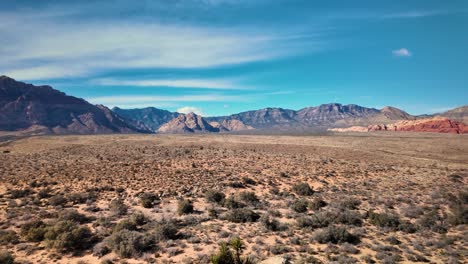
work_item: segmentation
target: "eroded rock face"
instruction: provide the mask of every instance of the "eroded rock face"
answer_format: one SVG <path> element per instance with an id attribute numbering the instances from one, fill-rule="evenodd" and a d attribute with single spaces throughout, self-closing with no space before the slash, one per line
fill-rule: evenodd
<path id="1" fill-rule="evenodd" d="M 214 127 L 207 122 L 204 118 L 194 113 L 189 113 L 187 114 L 181 114 L 167 123 L 161 126 L 158 130 L 159 133 L 201 133 L 220 132 L 220 128 Z"/>
<path id="2" fill-rule="evenodd" d="M 139 109 L 123 109 L 115 107 L 111 110 L 130 121 L 132 125 L 141 129 L 147 129 L 153 131 L 157 131 L 161 126 L 175 118 L 178 117 L 179 113 L 169 111 L 152 107 L 143 108 Z"/>
<path id="3" fill-rule="evenodd" d="M 373 125 L 368 127 L 368 131 L 397 131 L 420 132 L 448 133 L 462 134 L 468 133 L 468 126 L 461 122 L 456 121 L 441 117 L 440 117 L 426 119 L 416 120 L 401 121 L 393 124 L 385 125 Z"/>
<path id="4" fill-rule="evenodd" d="M 121 117 L 104 106 L 95 106 L 82 99 L 67 95 L 49 86 L 36 86 L 16 81 L 14 79 L 4 76 L 0 76 L 0 130 L 14 131 L 23 130 L 31 130 L 35 128 L 39 128 L 45 133 L 68 134 L 88 134 L 111 133 L 128 133 L 145 132 L 129 124 Z"/>

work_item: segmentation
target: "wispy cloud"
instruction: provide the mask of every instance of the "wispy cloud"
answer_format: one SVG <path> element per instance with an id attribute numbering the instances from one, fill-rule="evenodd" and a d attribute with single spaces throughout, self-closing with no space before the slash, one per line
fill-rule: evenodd
<path id="1" fill-rule="evenodd" d="M 246 99 L 239 96 L 229 95 L 207 94 L 202 95 L 192 95 L 170 96 L 127 96 L 123 95 L 113 96 L 106 96 L 98 97 L 86 98 L 86 100 L 94 104 L 101 104 L 106 105 L 111 107 L 116 106 L 125 105 L 129 103 L 143 105 L 157 105 L 161 103 L 172 103 L 195 102 L 224 102 L 243 101 Z"/>
<path id="2" fill-rule="evenodd" d="M 401 49 L 393 50 L 392 53 L 393 55 L 399 57 L 408 57 L 412 56 L 412 54 L 408 49 L 404 48 L 399 48 Z"/>
<path id="3" fill-rule="evenodd" d="M 278 33 L 273 30 L 246 28 L 230 28 L 160 23 L 155 21 L 141 22 L 137 20 L 96 22 L 92 20 L 75 23 L 65 23 L 54 16 L 29 16 L 29 13 L 0 13 L 0 25 L 5 24 L 10 26 L 0 26 L 0 35 L 9 37 L 0 39 L 0 58 L 0 72 L 21 80 L 37 80 L 73 77 L 90 77 L 100 72 L 118 69 L 153 68 L 204 68 L 255 62 L 275 59 L 304 52 L 309 52 L 321 49 L 321 42 L 317 36 L 298 37 L 294 32 Z"/>
<path id="4" fill-rule="evenodd" d="M 240 90 L 246 88 L 238 84 L 232 79 L 156 79 L 134 80 L 127 80 L 111 79 L 105 78 L 107 79 L 100 79 L 94 80 L 91 82 L 98 85 L 107 86 L 126 86 L 149 87 L 162 87 L 185 88 L 191 88 L 214 89 L 218 89 L 231 90 L 235 89 Z"/>

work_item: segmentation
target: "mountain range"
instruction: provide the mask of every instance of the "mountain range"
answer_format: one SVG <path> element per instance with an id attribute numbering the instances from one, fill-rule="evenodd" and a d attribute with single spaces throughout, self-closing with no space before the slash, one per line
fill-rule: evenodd
<path id="1" fill-rule="evenodd" d="M 413 116 L 404 111 L 397 108 L 388 106 L 381 109 L 369 108 L 353 104 L 345 105 L 334 103 L 294 110 L 279 108 L 267 108 L 239 113 L 227 116 L 209 117 L 204 117 L 191 113 L 185 114 L 159 109 L 152 107 L 137 109 L 123 109 L 115 107 L 112 110 L 102 105 L 93 105 L 82 99 L 67 95 L 49 86 L 37 86 L 17 81 L 6 76 L 0 76 L 0 130 L 7 131 L 25 131 L 33 133 L 74 134 L 129 133 L 214 133 L 225 132 L 254 131 L 258 133 L 276 131 L 304 132 L 309 131 L 323 131 L 332 128 L 394 123 L 400 121 L 415 120 L 436 115 Z M 468 106 L 462 106 L 437 115 L 462 122 L 466 122 L 468 118 Z"/>

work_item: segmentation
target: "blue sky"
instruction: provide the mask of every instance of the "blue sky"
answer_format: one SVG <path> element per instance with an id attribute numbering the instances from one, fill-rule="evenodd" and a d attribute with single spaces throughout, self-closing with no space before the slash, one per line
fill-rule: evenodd
<path id="1" fill-rule="evenodd" d="M 128 108 L 151 106 L 170 110 L 193 111 L 208 115 L 223 115 L 267 107 L 280 107 L 294 109 L 334 102 L 380 108 L 387 105 L 399 107 L 413 114 L 439 112 L 468 103 L 468 1 L 402 0 L 383 1 L 241 0 L 67 1 L 1 0 L 0 21 L 0 74 L 36 84 L 48 84 L 68 94 L 84 98 L 93 103 Z"/>

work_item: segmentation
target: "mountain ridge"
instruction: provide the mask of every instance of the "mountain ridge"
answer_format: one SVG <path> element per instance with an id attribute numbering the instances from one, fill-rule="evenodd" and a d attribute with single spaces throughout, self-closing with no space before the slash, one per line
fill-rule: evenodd
<path id="1" fill-rule="evenodd" d="M 415 116 L 395 107 L 389 106 L 379 109 L 350 104 L 331 103 L 294 110 L 276 107 L 271 107 L 255 110 L 246 111 L 225 116 L 203 117 L 193 114 L 182 114 L 152 107 L 143 108 L 125 109 L 114 107 L 112 110 L 102 105 L 94 105 L 81 98 L 70 96 L 47 85 L 37 86 L 18 81 L 3 75 L 0 78 L 0 130 L 14 131 L 19 130 L 37 130 L 46 133 L 66 134 L 70 133 L 85 134 L 114 133 L 168 133 L 173 130 L 177 133 L 210 133 L 255 130 L 255 133 L 276 131 L 281 132 L 292 132 L 325 131 L 330 128 L 343 128 L 355 126 L 366 126 L 378 124 L 389 124 L 397 122 L 439 116 L 466 123 L 468 119 L 468 105 L 462 106 L 439 114 Z"/>

